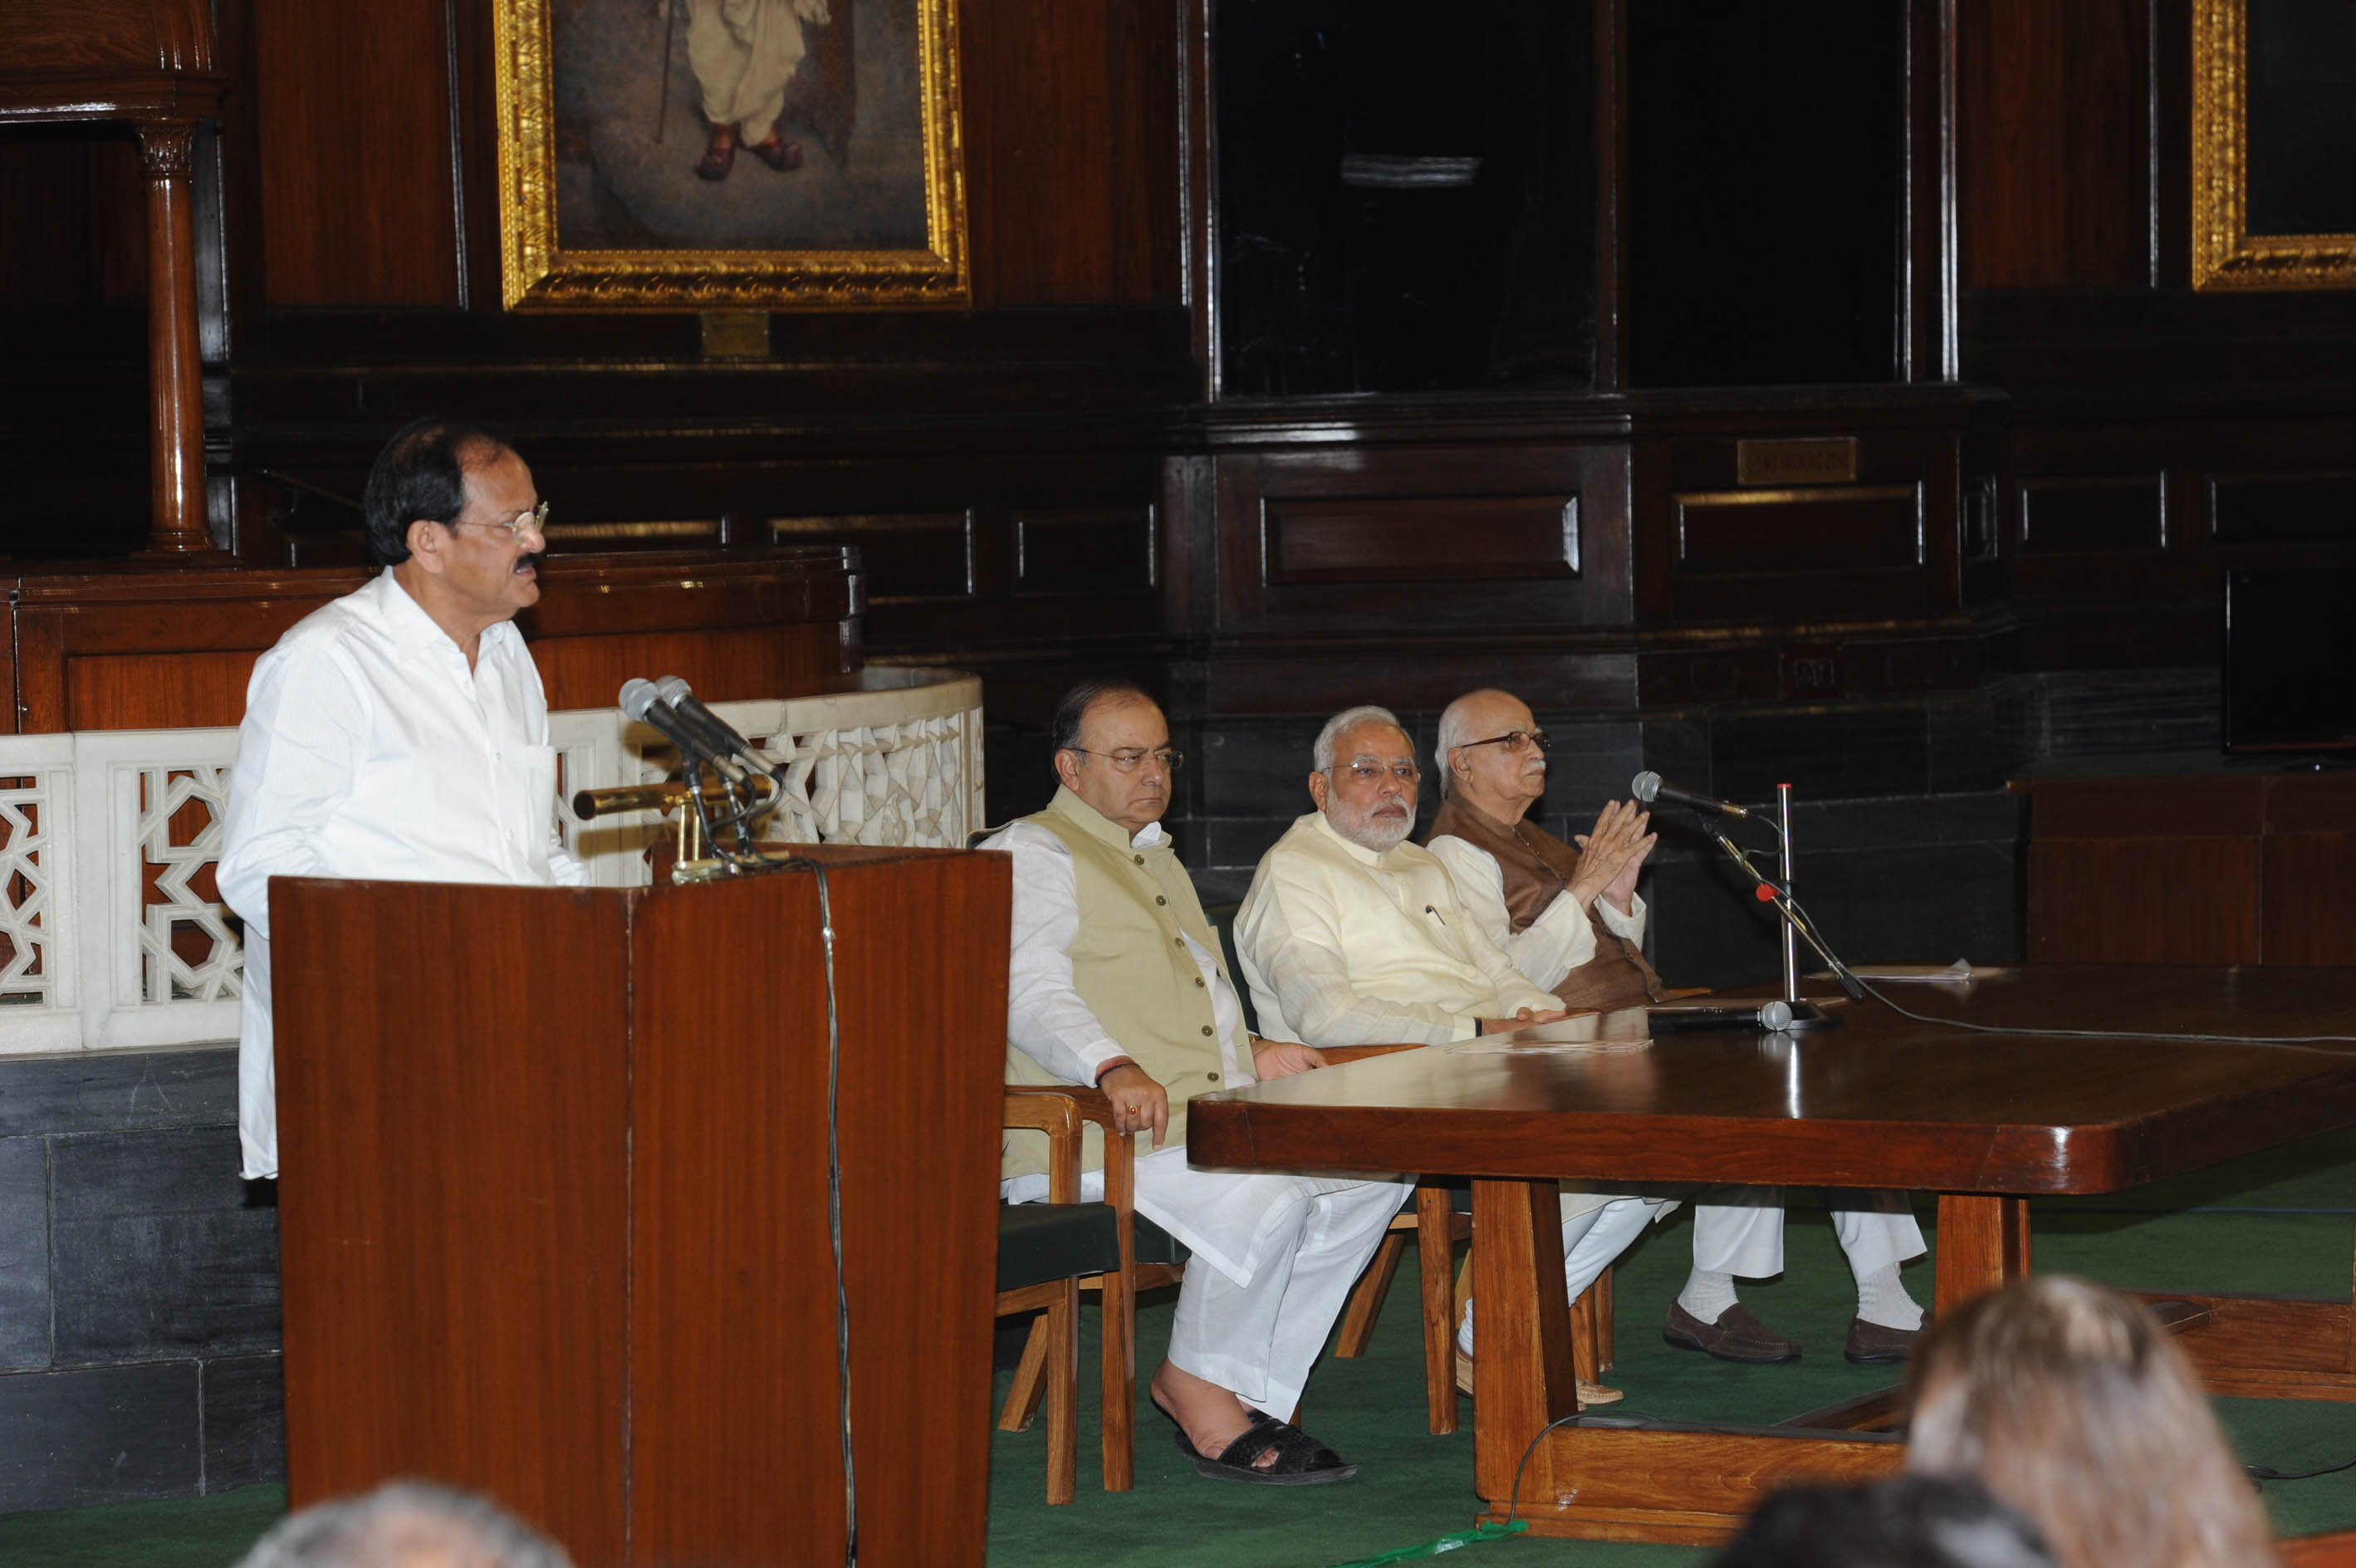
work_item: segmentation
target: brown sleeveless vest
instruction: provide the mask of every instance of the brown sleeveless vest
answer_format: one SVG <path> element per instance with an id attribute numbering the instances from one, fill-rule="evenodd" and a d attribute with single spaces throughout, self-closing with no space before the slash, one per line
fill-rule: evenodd
<path id="1" fill-rule="evenodd" d="M 1505 901 L 1514 934 L 1526 929 L 1579 877 L 1581 852 L 1526 821 L 1508 827 L 1453 798 L 1442 801 L 1423 843 L 1451 834 L 1493 855 L 1501 868 Z M 1586 912 L 1596 940 L 1594 959 L 1574 970 L 1553 989 L 1567 1007 L 1608 1010 L 1638 1005 L 1661 998 L 1664 984 L 1635 944 L 1612 931 L 1592 905 Z"/>

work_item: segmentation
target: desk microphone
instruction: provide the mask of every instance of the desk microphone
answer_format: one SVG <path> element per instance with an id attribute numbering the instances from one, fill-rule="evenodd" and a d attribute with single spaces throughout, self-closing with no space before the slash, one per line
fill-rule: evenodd
<path id="1" fill-rule="evenodd" d="M 775 779 L 774 769 L 755 749 L 749 741 L 694 696 L 689 683 L 681 677 L 669 674 L 653 683 L 659 699 L 680 721 L 698 733 L 708 748 L 719 756 L 734 756 L 755 771 Z"/>
<path id="2" fill-rule="evenodd" d="M 1664 782 L 1658 773 L 1648 770 L 1638 774 L 1632 781 L 1631 792 L 1638 800 L 1649 805 L 1656 800 L 1687 806 L 1707 813 L 1748 818 L 1753 813 L 1742 806 L 1697 795 Z"/>
<path id="3" fill-rule="evenodd" d="M 618 697 L 618 705 L 626 716 L 656 728 L 678 748 L 682 757 L 691 766 L 700 762 L 712 766 L 733 783 L 744 783 L 744 772 L 705 743 L 704 739 L 663 701 L 654 684 L 639 677 L 624 683 Z"/>
<path id="4" fill-rule="evenodd" d="M 1648 1008 L 1648 1026 L 1656 1034 L 1714 1028 L 1755 1028 L 1772 1033 L 1789 1029 L 1794 1015 L 1790 1004 L 1779 999 L 1754 1005 L 1699 1005 L 1676 1004 Z"/>

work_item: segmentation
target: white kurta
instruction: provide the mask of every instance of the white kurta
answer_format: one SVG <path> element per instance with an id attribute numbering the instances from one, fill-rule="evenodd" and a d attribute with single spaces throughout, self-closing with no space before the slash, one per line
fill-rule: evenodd
<path id="1" fill-rule="evenodd" d="M 690 63 L 702 94 L 705 117 L 714 126 L 736 125 L 744 143 L 758 144 L 776 131 L 787 88 L 807 53 L 802 24 L 829 21 L 827 0 L 691 0 L 688 43 Z"/>
<path id="2" fill-rule="evenodd" d="M 1433 838 L 1427 847 L 1442 864 L 1469 917 L 1510 957 L 1518 971 L 1538 987 L 1550 992 L 1575 969 L 1591 961 L 1597 951 L 1592 924 L 1577 899 L 1558 896 L 1523 930 L 1515 933 L 1504 897 L 1502 871 L 1492 854 L 1453 834 Z M 1646 925 L 1646 907 L 1641 897 L 1632 897 L 1632 911 L 1622 914 L 1606 899 L 1599 898 L 1595 907 L 1607 929 L 1641 946 Z"/>
<path id="3" fill-rule="evenodd" d="M 1299 818 L 1261 860 L 1236 919 L 1237 947 L 1262 1032 L 1321 1047 L 1409 1042 L 1445 1044 L 1474 1036 L 1483 1018 L 1509 1017 L 1524 1007 L 1547 1012 L 1561 1005 L 1549 993 L 1531 983 L 1462 908 L 1445 867 L 1428 851 L 1407 841 L 1377 854 L 1334 832 L 1322 811 Z"/>
<path id="4" fill-rule="evenodd" d="M 1139 1154 L 1135 1167 L 1135 1208 L 1184 1243 L 1195 1256 L 1182 1284 L 1168 1355 L 1175 1365 L 1281 1417 L 1293 1409 L 1348 1292 L 1412 1188 L 1411 1184 L 1194 1169 L 1183 1144 Z M 1087 1083 L 1122 1051 L 1076 992 L 1068 953 L 1082 918 L 1071 852 L 1055 834 L 1032 823 L 1017 822 L 980 846 L 1012 854 L 1013 894 L 1008 1038 L 1047 1070 L 1066 1081 Z M 1225 1083 L 1237 1087 L 1255 1082 L 1239 1001 L 1211 954 L 1189 937 L 1186 945 L 1211 991 Z M 1035 1201 L 1046 1197 L 1046 1177 L 1033 1175 L 1003 1184 L 1011 1201 Z M 1132 836 L 1131 846 L 1143 850 L 1162 841 L 1158 822 Z M 1082 1198 L 1102 1199 L 1102 1172 L 1083 1176 Z"/>
<path id="5" fill-rule="evenodd" d="M 218 882 L 224 901 L 243 918 L 245 962 L 240 1064 L 240 1123 L 245 1176 L 276 1176 L 277 1153 L 269 958 L 268 879 L 277 875 L 525 885 L 586 885 L 588 872 L 562 847 L 555 817 L 557 767 L 540 676 L 515 626 L 502 622 L 484 631 L 472 671 L 461 649 L 386 571 L 367 585 L 322 607 L 290 629 L 255 666 L 230 781 Z"/>

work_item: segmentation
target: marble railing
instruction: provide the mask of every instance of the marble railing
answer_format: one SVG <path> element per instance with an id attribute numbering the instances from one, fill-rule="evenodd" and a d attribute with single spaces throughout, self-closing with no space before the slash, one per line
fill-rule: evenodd
<path id="1" fill-rule="evenodd" d="M 233 1040 L 237 1035 L 242 957 L 237 920 L 220 901 L 213 876 L 236 729 L 88 732 L 0 737 L 0 1054 L 158 1047 Z M 958 847 L 982 822 L 983 741 L 980 680 L 950 671 L 869 666 L 858 690 L 827 696 L 715 703 L 714 710 L 766 753 L 786 782 L 786 798 L 765 823 L 765 836 L 786 842 Z M 601 886 L 644 886 L 649 875 L 642 851 L 664 825 L 652 811 L 579 822 L 568 802 L 579 789 L 659 781 L 675 762 L 659 735 L 610 709 L 552 713 L 551 736 L 560 756 L 561 831 Z"/>

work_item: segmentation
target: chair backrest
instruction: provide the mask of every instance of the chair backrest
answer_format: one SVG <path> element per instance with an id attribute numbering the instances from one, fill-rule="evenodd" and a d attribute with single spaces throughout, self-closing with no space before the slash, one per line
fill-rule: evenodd
<path id="1" fill-rule="evenodd" d="M 1233 980 L 1239 997 L 1246 1027 L 1255 1034 L 1259 1033 L 1256 1013 L 1239 961 L 1233 929 L 1239 902 L 1205 907 L 1205 913 L 1219 940 L 1228 973 Z"/>

